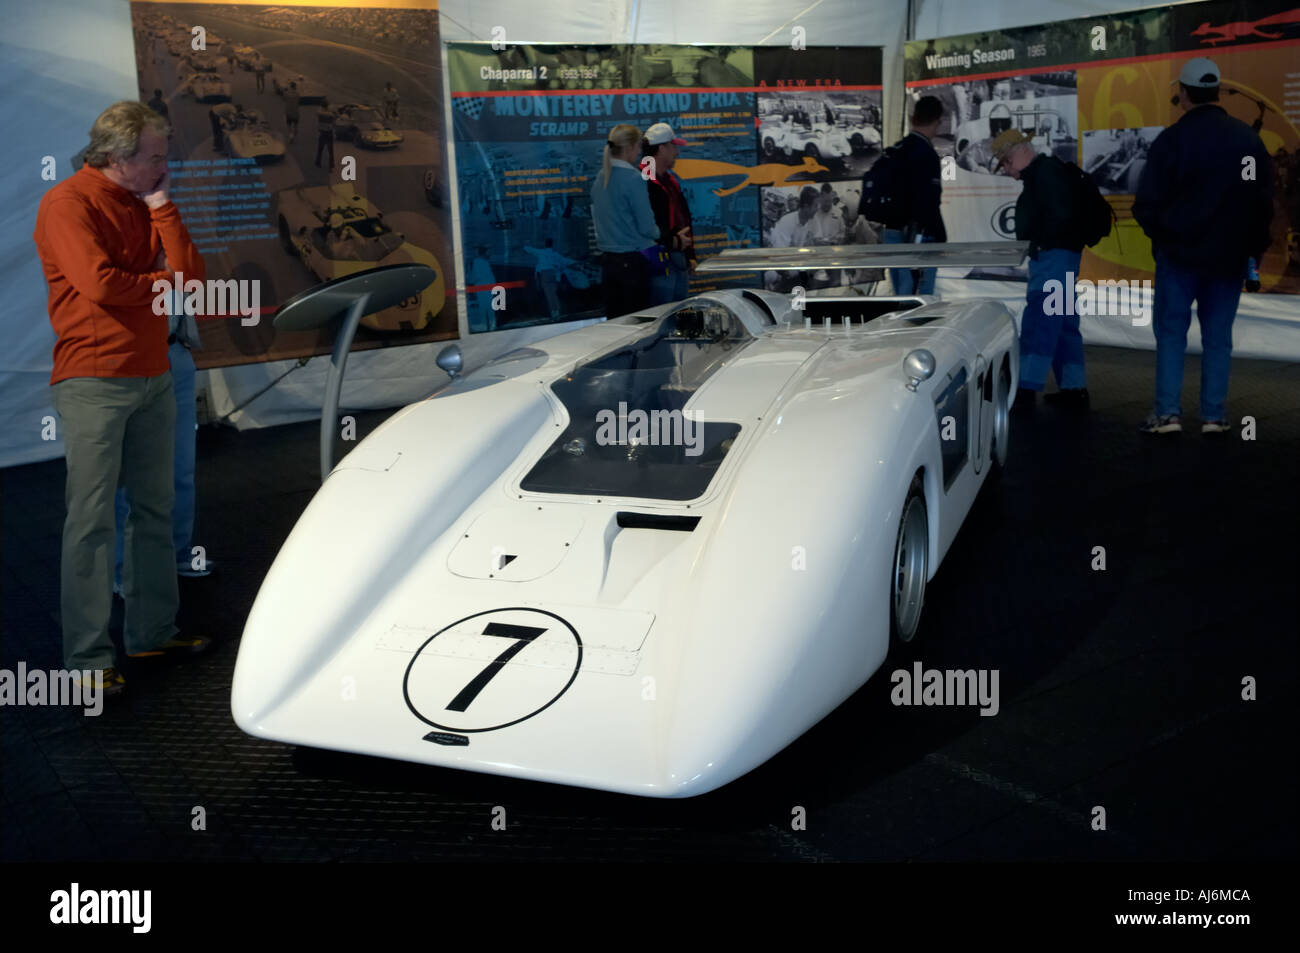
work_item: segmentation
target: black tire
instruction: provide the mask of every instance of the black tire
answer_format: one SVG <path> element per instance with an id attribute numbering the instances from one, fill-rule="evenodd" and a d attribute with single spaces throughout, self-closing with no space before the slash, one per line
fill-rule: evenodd
<path id="1" fill-rule="evenodd" d="M 1010 372 L 1008 366 L 1004 363 L 999 373 L 994 395 L 994 414 L 991 438 L 990 455 L 990 478 L 1000 477 L 1005 467 L 1008 454 L 1011 423 L 1010 405 L 1011 401 L 1010 388 Z"/>
<path id="2" fill-rule="evenodd" d="M 901 511 L 890 575 L 890 619 L 891 639 L 895 644 L 912 642 L 920 626 L 929 564 L 929 537 L 928 518 L 922 482 L 919 473 L 913 480 Z"/>

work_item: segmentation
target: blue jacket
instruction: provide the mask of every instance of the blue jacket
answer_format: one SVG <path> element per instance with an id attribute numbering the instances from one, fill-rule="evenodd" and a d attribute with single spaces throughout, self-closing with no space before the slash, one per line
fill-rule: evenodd
<path id="1" fill-rule="evenodd" d="M 1152 241 L 1153 251 L 1183 266 L 1225 276 L 1244 276 L 1247 256 L 1259 258 L 1270 243 L 1269 229 L 1273 212 L 1273 166 L 1261 139 L 1251 128 L 1215 104 L 1204 104 L 1188 111 L 1154 140 L 1140 178 L 1132 214 Z M 1244 159 L 1254 157 L 1254 179 L 1243 179 Z"/>
<path id="2" fill-rule="evenodd" d="M 637 168 L 622 160 L 613 159 L 608 188 L 603 186 L 603 173 L 599 171 L 594 175 L 591 192 L 592 213 L 598 247 L 601 251 L 617 253 L 640 251 L 659 243 L 659 231 L 649 200 L 646 184 Z"/>

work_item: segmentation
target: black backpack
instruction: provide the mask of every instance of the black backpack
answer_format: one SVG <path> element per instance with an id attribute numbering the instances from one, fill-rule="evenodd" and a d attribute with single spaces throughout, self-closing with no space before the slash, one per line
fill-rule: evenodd
<path id="1" fill-rule="evenodd" d="M 1076 237 L 1085 247 L 1094 246 L 1111 233 L 1116 221 L 1115 213 L 1090 176 L 1073 163 L 1062 163 L 1068 170 L 1072 187 L 1073 205 L 1072 222 Z"/>
<path id="2" fill-rule="evenodd" d="M 902 227 L 910 222 L 909 196 L 903 184 L 901 150 L 898 144 L 887 148 L 863 177 L 860 202 L 858 213 L 869 221 L 883 224 L 890 227 Z"/>

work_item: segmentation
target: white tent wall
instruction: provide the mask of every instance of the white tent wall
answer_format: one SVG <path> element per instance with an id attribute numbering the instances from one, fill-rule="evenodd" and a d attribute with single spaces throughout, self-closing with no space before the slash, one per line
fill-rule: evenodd
<path id="1" fill-rule="evenodd" d="M 71 173 L 70 158 L 86 144 L 88 130 L 99 112 L 111 101 L 136 95 L 135 69 L 128 5 L 120 0 L 45 0 L 39 3 L 0 0 L 0 20 L 5 26 L 0 55 L 0 127 L 9 132 L 9 159 L 0 182 L 0 284 L 4 294 L 0 312 L 0 385 L 0 467 L 62 456 L 62 442 L 42 440 L 43 418 L 54 416 L 49 387 L 54 337 L 46 312 L 46 286 L 32 241 L 37 205 L 52 183 L 42 178 L 43 157 L 52 156 L 59 180 Z"/>

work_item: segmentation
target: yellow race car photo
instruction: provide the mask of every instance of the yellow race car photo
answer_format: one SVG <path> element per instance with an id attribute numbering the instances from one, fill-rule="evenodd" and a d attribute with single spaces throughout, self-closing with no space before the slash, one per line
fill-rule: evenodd
<path id="1" fill-rule="evenodd" d="M 425 329 L 441 311 L 445 303 L 444 273 L 432 253 L 407 241 L 404 235 L 390 228 L 383 220 L 383 213 L 346 183 L 332 186 L 298 187 L 276 193 L 276 215 L 281 243 L 285 251 L 300 258 L 318 280 L 330 280 L 384 265 L 419 262 L 435 270 L 438 276 L 416 297 L 403 300 L 398 305 L 361 319 L 363 325 L 377 331 L 416 331 Z"/>

